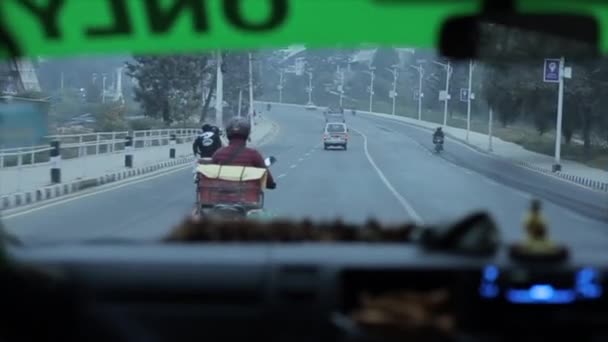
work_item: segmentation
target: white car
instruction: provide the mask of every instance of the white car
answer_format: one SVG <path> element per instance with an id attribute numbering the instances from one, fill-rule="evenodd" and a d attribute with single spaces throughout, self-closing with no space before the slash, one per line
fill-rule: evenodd
<path id="1" fill-rule="evenodd" d="M 316 106 L 312 103 L 308 103 L 310 104 L 307 104 L 305 108 L 308 110 L 317 110 L 317 106 Z"/>
<path id="2" fill-rule="evenodd" d="M 333 122 L 331 123 L 327 123 L 325 126 L 323 138 L 324 148 L 326 150 L 330 147 L 337 146 L 341 147 L 345 150 L 347 150 L 347 145 L 349 137 L 348 133 L 349 131 L 345 123 Z"/>

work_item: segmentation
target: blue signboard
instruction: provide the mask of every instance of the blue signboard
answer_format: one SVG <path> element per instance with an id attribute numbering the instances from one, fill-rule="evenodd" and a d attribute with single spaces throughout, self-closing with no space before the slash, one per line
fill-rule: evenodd
<path id="1" fill-rule="evenodd" d="M 35 101 L 19 101 L 15 100 L 13 101 L 0 103 L 0 147 L 5 148 L 24 147 L 40 145 L 46 143 L 45 138 L 48 134 L 48 110 L 45 102 L 38 103 Z"/>
<path id="2" fill-rule="evenodd" d="M 550 58 L 544 60 L 544 64 L 543 79 L 544 82 L 554 83 L 558 83 L 560 80 L 560 59 Z"/>

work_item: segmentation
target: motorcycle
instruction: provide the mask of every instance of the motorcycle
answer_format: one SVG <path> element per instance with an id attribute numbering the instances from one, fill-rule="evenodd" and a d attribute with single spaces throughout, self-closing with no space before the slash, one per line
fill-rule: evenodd
<path id="1" fill-rule="evenodd" d="M 440 137 L 434 137 L 433 142 L 435 146 L 435 152 L 437 153 L 441 153 L 439 152 L 443 151 L 443 147 L 444 139 Z"/>
<path id="2" fill-rule="evenodd" d="M 242 179 L 244 171 L 241 171 L 241 179 L 228 181 L 220 179 L 219 176 L 211 179 L 198 175 L 197 182 L 197 194 L 195 207 L 193 211 L 193 217 L 196 219 L 206 218 L 223 220 L 238 221 L 249 218 L 264 219 L 272 216 L 267 214 L 263 207 L 264 197 L 263 191 L 260 187 L 259 183 L 260 179 Z M 264 160 L 266 167 L 269 167 L 276 163 L 276 158 L 272 156 Z"/>
<path id="3" fill-rule="evenodd" d="M 354 109 L 352 109 L 351 112 L 354 117 L 356 114 L 356 110 Z"/>

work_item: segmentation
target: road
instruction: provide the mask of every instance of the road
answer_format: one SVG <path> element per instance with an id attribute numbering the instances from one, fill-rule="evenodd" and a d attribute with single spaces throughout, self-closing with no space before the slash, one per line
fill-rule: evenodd
<path id="1" fill-rule="evenodd" d="M 277 156 L 278 162 L 271 168 L 279 187 L 267 193 L 266 206 L 279 216 L 298 219 L 308 217 L 318 220 L 341 218 L 350 222 L 361 223 L 372 216 L 386 223 L 417 219 L 429 224 L 457 219 L 474 210 L 488 210 L 500 226 L 504 240 L 511 241 L 520 238 L 522 233 L 521 221 L 532 197 L 555 197 L 559 194 L 570 194 L 544 202 L 544 209 L 555 238 L 578 246 L 601 247 L 608 245 L 608 227 L 601 213 L 608 209 L 606 196 L 495 160 L 461 144 L 447 140 L 445 153 L 438 155 L 431 153 L 430 132 L 390 120 L 360 115 L 346 117 L 351 130 L 348 150 L 323 150 L 321 139 L 324 122 L 321 113 L 275 105 L 270 115 L 281 127 L 276 137 L 262 148 L 264 154 Z M 90 239 L 136 239 L 146 241 L 157 239 L 165 234 L 190 212 L 194 198 L 191 167 L 138 180 L 95 189 L 43 206 L 5 214 L 4 222 L 11 232 L 27 243 L 62 242 Z M 584 210 L 591 203 L 596 206 L 595 210 Z"/>

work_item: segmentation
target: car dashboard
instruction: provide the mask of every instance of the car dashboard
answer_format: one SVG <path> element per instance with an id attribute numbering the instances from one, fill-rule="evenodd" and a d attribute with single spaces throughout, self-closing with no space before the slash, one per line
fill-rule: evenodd
<path id="1" fill-rule="evenodd" d="M 317 341 L 367 340 L 370 336 L 363 336 L 335 324 L 335 316 L 346 317 L 359 306 L 361 293 L 380 293 L 398 290 L 419 291 L 446 289 L 450 296 L 449 310 L 454 317 L 459 333 L 485 337 L 524 336 L 535 334 L 563 336 L 576 330 L 576 340 L 607 335 L 608 325 L 608 299 L 603 292 L 607 280 L 605 258 L 598 254 L 575 254 L 568 262 L 558 265 L 522 265 L 511 262 L 504 251 L 490 257 L 470 257 L 423 250 L 412 244 L 390 243 L 232 243 L 174 243 L 100 244 L 62 245 L 11 249 L 10 254 L 20 265 L 32 265 L 53 273 L 84 293 L 90 310 L 114 317 L 155 341 L 241 340 L 253 337 L 266 340 Z"/>

